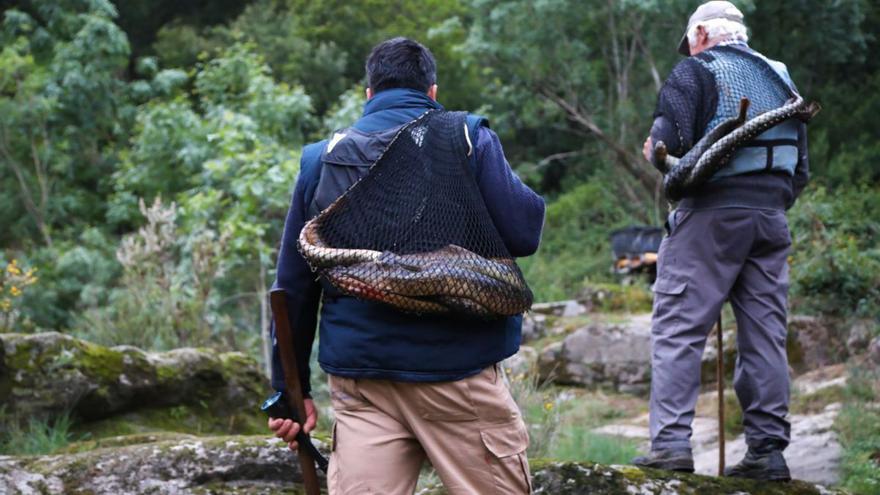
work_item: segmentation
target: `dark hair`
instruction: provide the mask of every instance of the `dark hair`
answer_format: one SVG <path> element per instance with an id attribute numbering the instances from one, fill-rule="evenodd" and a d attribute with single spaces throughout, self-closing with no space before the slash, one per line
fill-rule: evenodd
<path id="1" fill-rule="evenodd" d="M 385 41 L 375 46 L 368 57 L 366 63 L 366 70 L 369 86 L 374 93 L 393 88 L 408 88 L 426 92 L 436 81 L 436 63 L 434 57 L 428 48 L 417 42 L 403 37 L 397 37 Z"/>

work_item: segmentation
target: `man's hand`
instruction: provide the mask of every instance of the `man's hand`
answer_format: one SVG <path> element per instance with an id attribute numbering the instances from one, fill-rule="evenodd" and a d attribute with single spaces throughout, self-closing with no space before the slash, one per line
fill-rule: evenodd
<path id="1" fill-rule="evenodd" d="M 298 447 L 295 437 L 300 428 L 300 424 L 289 419 L 277 418 L 269 418 L 268 423 L 269 429 L 274 433 L 276 437 L 283 439 L 288 445 L 291 450 L 296 451 Z M 306 411 L 306 419 L 303 428 L 306 434 L 310 433 L 315 427 L 317 422 L 318 416 L 317 410 L 312 399 L 304 399 L 304 403 Z"/>
<path id="2" fill-rule="evenodd" d="M 643 145 L 643 155 L 647 161 L 651 161 L 653 143 L 652 138 L 648 136 L 645 141 Z"/>

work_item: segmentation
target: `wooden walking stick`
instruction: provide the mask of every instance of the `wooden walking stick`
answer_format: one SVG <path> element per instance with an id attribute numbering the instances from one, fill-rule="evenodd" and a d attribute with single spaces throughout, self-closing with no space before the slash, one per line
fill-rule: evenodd
<path id="1" fill-rule="evenodd" d="M 270 301 L 275 324 L 275 334 L 283 368 L 286 386 L 287 398 L 292 409 L 296 412 L 301 428 L 307 418 L 296 356 L 293 345 L 292 330 L 288 317 L 286 295 L 284 289 L 275 289 L 270 292 Z M 297 452 L 305 489 L 306 495 L 320 495 L 320 485 L 316 469 L 315 459 L 307 446 L 298 438 L 298 447 Z M 303 437 L 310 443 L 303 431 Z"/>
<path id="2" fill-rule="evenodd" d="M 724 370 L 723 347 L 723 338 L 721 312 L 719 312 L 717 327 L 717 368 L 716 372 L 717 376 L 718 398 L 718 419 L 719 441 L 719 459 L 718 476 L 723 476 L 725 467 L 725 441 L 724 418 Z"/>

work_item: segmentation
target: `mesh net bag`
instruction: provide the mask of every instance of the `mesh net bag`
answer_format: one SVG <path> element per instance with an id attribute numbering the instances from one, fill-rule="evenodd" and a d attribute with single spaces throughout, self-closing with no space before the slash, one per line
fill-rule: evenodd
<path id="1" fill-rule="evenodd" d="M 402 128 L 384 153 L 372 166 L 369 173 L 305 226 L 299 238 L 300 251 L 315 271 L 343 293 L 360 299 L 382 302 L 409 313 L 459 313 L 487 318 L 520 314 L 531 308 L 532 295 L 519 268 L 505 246 L 488 212 L 469 165 L 464 112 L 431 111 Z"/>
<path id="2" fill-rule="evenodd" d="M 749 120 L 783 105 L 796 94 L 771 66 L 769 62 L 757 55 L 730 47 L 718 47 L 714 56 L 698 59 L 714 75 L 719 97 L 716 115 L 707 127 L 711 129 L 724 120 L 737 115 L 739 111 L 740 100 L 747 97 L 750 101 L 747 118 Z"/>

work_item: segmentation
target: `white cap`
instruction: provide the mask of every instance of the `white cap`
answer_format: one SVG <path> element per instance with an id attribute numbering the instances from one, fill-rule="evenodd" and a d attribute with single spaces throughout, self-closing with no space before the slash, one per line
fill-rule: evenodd
<path id="1" fill-rule="evenodd" d="M 688 25 L 678 47 L 679 53 L 686 56 L 690 56 L 690 46 L 687 35 L 692 27 L 706 21 L 717 19 L 725 19 L 739 23 L 744 25 L 744 15 L 734 4 L 728 1 L 714 0 L 701 4 L 689 18 Z"/>

